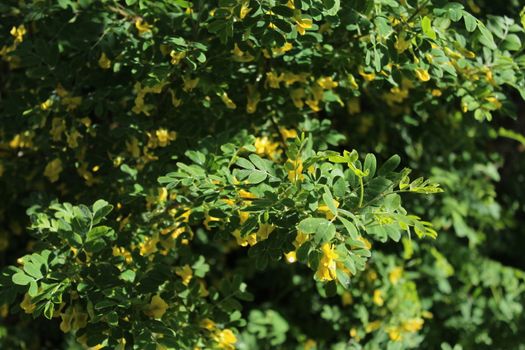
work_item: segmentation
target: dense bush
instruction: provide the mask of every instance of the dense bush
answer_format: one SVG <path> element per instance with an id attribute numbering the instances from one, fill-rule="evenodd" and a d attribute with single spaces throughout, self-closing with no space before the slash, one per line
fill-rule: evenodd
<path id="1" fill-rule="evenodd" d="M 525 12 L 514 2 L 415 0 L 251 0 L 187 1 L 104 0 L 6 1 L 0 3 L 0 132 L 0 252 L 3 268 L 0 278 L 0 348 L 5 349 L 439 349 L 525 349 L 525 261 L 523 257 L 525 194 L 525 127 L 522 123 L 525 93 Z"/>

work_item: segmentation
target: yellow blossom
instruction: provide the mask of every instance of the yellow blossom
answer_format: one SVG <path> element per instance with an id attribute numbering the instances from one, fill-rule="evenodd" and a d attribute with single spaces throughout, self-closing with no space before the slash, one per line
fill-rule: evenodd
<path id="1" fill-rule="evenodd" d="M 387 332 L 390 339 L 390 340 L 395 341 L 399 341 L 402 339 L 402 335 L 400 331 L 397 327 L 394 327 L 387 330 Z"/>
<path id="2" fill-rule="evenodd" d="M 284 139 L 295 138 L 299 137 L 298 136 L 297 131 L 294 129 L 287 129 L 283 127 L 279 129 L 280 133 Z"/>
<path id="3" fill-rule="evenodd" d="M 201 321 L 199 324 L 201 328 L 208 329 L 206 330 L 212 331 L 216 329 L 216 325 L 215 322 L 207 318 L 206 318 L 202 320 Z"/>
<path id="4" fill-rule="evenodd" d="M 23 301 L 20 303 L 20 307 L 23 309 L 26 314 L 32 314 L 36 307 L 36 306 L 33 302 L 32 304 L 32 300 L 28 293 L 25 293 Z"/>
<path id="5" fill-rule="evenodd" d="M 157 234 L 153 236 L 145 239 L 139 246 L 139 252 L 141 256 L 147 256 L 157 251 L 157 244 L 159 241 Z"/>
<path id="6" fill-rule="evenodd" d="M 285 258 L 288 263 L 295 263 L 297 260 L 296 251 L 291 251 L 289 252 L 284 254 Z"/>
<path id="7" fill-rule="evenodd" d="M 268 224 L 264 223 L 266 224 L 261 224 L 256 234 L 258 241 L 266 240 L 269 236 L 269 235 L 275 228 L 275 226 Z"/>
<path id="8" fill-rule="evenodd" d="M 60 324 L 60 330 L 65 333 L 69 333 L 71 331 L 75 331 L 79 329 L 83 328 L 87 325 L 88 315 L 87 313 L 83 312 L 81 307 L 77 304 L 73 305 L 75 306 L 70 306 L 65 312 L 60 314 L 62 320 Z"/>
<path id="9" fill-rule="evenodd" d="M 342 305 L 345 306 L 351 305 L 353 302 L 353 298 L 351 293 L 345 290 L 341 296 Z"/>
<path id="10" fill-rule="evenodd" d="M 61 160 L 59 158 L 55 158 L 55 159 L 49 162 L 46 166 L 44 170 L 44 175 L 48 178 L 51 183 L 56 182 L 59 178 L 59 176 L 63 169 Z"/>
<path id="11" fill-rule="evenodd" d="M 132 256 L 130 252 L 123 247 L 119 247 L 115 246 L 112 249 L 112 255 L 116 257 L 120 256 L 124 258 L 125 262 L 129 264 L 130 263 L 132 262 Z"/>
<path id="12" fill-rule="evenodd" d="M 266 136 L 262 136 L 264 137 L 259 137 L 255 139 L 255 143 L 254 145 L 256 149 L 256 153 L 262 156 L 268 156 L 268 157 L 273 159 L 279 152 L 278 151 L 279 143 L 275 142 L 273 142 Z"/>
<path id="13" fill-rule="evenodd" d="M 260 94 L 257 90 L 257 87 L 254 85 L 248 85 L 247 104 L 246 109 L 247 113 L 251 114 L 255 112 L 257 108 L 258 103 L 259 103 L 261 98 Z"/>
<path id="14" fill-rule="evenodd" d="M 312 27 L 313 24 L 311 19 L 306 18 L 296 17 L 295 19 L 297 32 L 301 35 L 305 35 L 307 29 L 313 28 Z"/>
<path id="15" fill-rule="evenodd" d="M 326 218 L 329 220 L 333 219 L 335 215 L 331 212 L 329 208 L 326 204 L 323 204 L 318 207 L 318 211 L 319 211 L 325 214 Z M 337 209 L 338 208 L 340 203 L 336 200 L 334 198 L 333 203 Z"/>
<path id="16" fill-rule="evenodd" d="M 322 77 L 318 79 L 317 80 L 317 84 L 323 88 L 324 89 L 332 89 L 338 86 L 338 82 L 334 81 L 332 77 Z"/>
<path id="17" fill-rule="evenodd" d="M 216 222 L 220 221 L 220 219 L 216 217 L 210 216 L 207 212 L 205 215 L 205 219 L 203 223 L 203 224 L 207 230 L 209 230 L 211 229 L 209 225 L 211 221 L 212 222 Z"/>
<path id="18" fill-rule="evenodd" d="M 303 98 L 304 100 L 305 96 L 305 92 L 303 88 L 299 88 L 290 91 L 290 95 L 292 99 L 292 101 L 297 108 L 302 109 L 304 106 Z"/>
<path id="19" fill-rule="evenodd" d="M 304 102 L 310 107 L 311 110 L 315 112 L 319 112 L 321 109 L 319 106 L 319 101 L 314 99 L 308 99 Z"/>
<path id="20" fill-rule="evenodd" d="M 390 282 L 394 285 L 398 283 L 398 282 L 401 278 L 403 274 L 403 268 L 401 267 L 394 267 L 390 272 L 388 276 Z"/>
<path id="21" fill-rule="evenodd" d="M 176 139 L 176 132 L 172 131 L 171 132 L 166 129 L 162 128 L 155 131 L 155 135 L 158 141 L 158 145 L 161 147 L 165 147 L 166 146 L 172 141 Z"/>
<path id="22" fill-rule="evenodd" d="M 184 266 L 175 268 L 175 273 L 182 278 L 182 283 L 187 286 L 190 282 L 193 276 L 193 272 L 191 268 L 188 264 L 184 265 Z"/>
<path id="23" fill-rule="evenodd" d="M 363 77 L 365 81 L 370 81 L 374 80 L 376 76 L 375 73 L 367 73 L 364 71 L 362 67 L 360 67 L 358 71 L 359 74 Z"/>
<path id="24" fill-rule="evenodd" d="M 242 236 L 240 230 L 236 230 L 233 232 L 233 236 L 235 237 L 237 244 L 243 247 L 256 245 L 257 241 L 257 235 L 256 233 L 252 233 Z"/>
<path id="25" fill-rule="evenodd" d="M 183 90 L 186 92 L 190 92 L 197 86 L 199 82 L 199 78 L 196 78 L 192 79 L 188 76 L 184 76 L 183 79 Z"/>
<path id="26" fill-rule="evenodd" d="M 336 260 L 338 256 L 333 247 L 330 243 L 324 243 L 321 248 L 322 254 L 320 261 L 315 275 L 318 280 L 323 281 L 330 281 L 336 279 L 336 271 L 337 267 Z"/>
<path id="27" fill-rule="evenodd" d="M 216 341 L 219 348 L 225 350 L 234 350 L 235 348 L 234 344 L 238 341 L 234 333 L 229 329 L 225 329 L 220 331 L 214 335 L 214 340 Z"/>
<path id="28" fill-rule="evenodd" d="M 156 319 L 160 319 L 165 313 L 169 306 L 168 305 L 159 295 L 154 295 L 151 300 L 150 304 L 147 305 L 144 311 L 145 314 L 149 317 L 155 318 Z"/>
<path id="29" fill-rule="evenodd" d="M 240 10 L 239 18 L 242 20 L 246 17 L 251 10 L 252 9 L 248 6 L 249 4 L 249 0 L 243 0 L 242 3 Z"/>
<path id="30" fill-rule="evenodd" d="M 376 320 L 376 321 L 371 322 L 367 324 L 365 328 L 365 332 L 368 333 L 372 332 L 380 328 L 381 324 L 381 322 L 380 320 Z"/>
<path id="31" fill-rule="evenodd" d="M 270 87 L 271 88 L 280 88 L 280 82 L 282 81 L 283 75 L 281 74 L 277 74 L 273 71 L 271 71 L 266 73 L 266 85 L 267 83 Z"/>
<path id="32" fill-rule="evenodd" d="M 426 82 L 430 80 L 430 76 L 427 70 L 425 69 L 419 68 L 415 70 L 415 75 L 416 73 L 417 78 L 423 82 Z"/>
<path id="33" fill-rule="evenodd" d="M 142 18 L 138 18 L 135 22 L 135 26 L 138 31 L 141 35 L 145 33 L 150 32 L 153 27 L 153 26 L 144 21 L 143 20 Z"/>
<path id="34" fill-rule="evenodd" d="M 67 137 L 67 141 L 68 145 L 71 149 L 77 148 L 78 146 L 78 137 L 79 139 L 82 135 L 75 129 L 73 129 L 69 134 Z"/>
<path id="35" fill-rule="evenodd" d="M 219 95 L 221 99 L 226 106 L 226 107 L 230 109 L 234 109 L 237 107 L 235 103 L 231 100 L 226 92 L 223 92 L 223 93 Z"/>
<path id="36" fill-rule="evenodd" d="M 431 96 L 438 97 L 442 95 L 442 91 L 438 89 L 432 89 L 431 94 L 433 95 Z"/>
<path id="37" fill-rule="evenodd" d="M 282 55 L 287 52 L 291 50 L 293 47 L 292 43 L 286 42 L 283 46 L 275 48 L 272 48 L 272 52 L 275 56 Z"/>
<path id="38" fill-rule="evenodd" d="M 102 52 L 102 53 L 98 61 L 98 64 L 100 68 L 105 69 L 110 69 L 111 67 L 111 61 L 107 56 L 105 52 Z"/>
<path id="39" fill-rule="evenodd" d="M 171 64 L 176 65 L 178 65 L 182 59 L 183 59 L 186 57 L 186 53 L 183 51 L 184 52 L 180 52 L 173 50 L 170 53 L 171 60 Z"/>
<path id="40" fill-rule="evenodd" d="M 233 60 L 237 62 L 249 62 L 254 60 L 254 57 L 250 54 L 241 50 L 238 46 L 236 42 L 234 45 L 234 49 L 232 51 L 233 56 Z"/>
<path id="41" fill-rule="evenodd" d="M 53 100 L 49 99 L 47 99 L 47 100 L 43 102 L 40 104 L 40 108 L 43 110 L 47 110 L 51 108 L 53 104 Z"/>
<path id="42" fill-rule="evenodd" d="M 25 26 L 23 24 L 17 27 L 13 26 L 11 30 L 10 29 L 10 34 L 15 38 L 15 42 L 17 43 L 21 43 L 23 40 L 24 35 L 27 33 Z"/>
<path id="43" fill-rule="evenodd" d="M 373 295 L 373 301 L 376 305 L 381 306 L 384 304 L 383 294 L 381 290 L 377 289 L 375 289 Z"/>
<path id="44" fill-rule="evenodd" d="M 412 318 L 402 322 L 402 327 L 405 331 L 410 332 L 416 332 L 423 328 L 424 320 L 421 318 Z"/>
<path id="45" fill-rule="evenodd" d="M 351 88 L 355 90 L 359 88 L 359 87 L 354 76 L 351 74 L 349 74 L 348 77 L 348 81 L 350 85 Z"/>

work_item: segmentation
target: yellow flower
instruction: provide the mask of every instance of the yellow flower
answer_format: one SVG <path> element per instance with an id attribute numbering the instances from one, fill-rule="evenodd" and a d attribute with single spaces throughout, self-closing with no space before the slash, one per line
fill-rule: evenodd
<path id="1" fill-rule="evenodd" d="M 417 78 L 423 82 L 426 82 L 430 80 L 430 76 L 427 70 L 425 69 L 419 68 L 415 71 Z"/>
<path id="2" fill-rule="evenodd" d="M 23 24 L 17 27 L 13 26 L 11 30 L 10 29 L 10 34 L 15 38 L 15 42 L 17 43 L 21 43 L 23 40 L 24 35 L 27 33 L 25 26 Z"/>
<path id="3" fill-rule="evenodd" d="M 68 145 L 71 149 L 77 148 L 78 146 L 78 138 L 83 136 L 75 129 L 73 129 L 69 134 L 67 137 L 67 141 Z"/>
<path id="4" fill-rule="evenodd" d="M 248 85 L 247 105 L 246 108 L 247 113 L 251 114 L 255 112 L 257 108 L 257 106 L 260 101 L 261 96 L 257 89 L 255 85 Z"/>
<path id="5" fill-rule="evenodd" d="M 282 81 L 283 75 L 281 74 L 277 75 L 274 71 L 271 71 L 266 73 L 266 82 L 270 87 L 271 88 L 276 88 L 276 89 L 280 88 L 280 82 Z"/>
<path id="6" fill-rule="evenodd" d="M 149 317 L 155 318 L 156 319 L 160 319 L 165 313 L 169 306 L 168 305 L 159 295 L 156 295 L 152 297 L 150 304 L 147 305 L 145 310 L 144 311 L 145 314 Z"/>
<path id="7" fill-rule="evenodd" d="M 301 35 L 305 35 L 307 29 L 313 28 L 312 27 L 312 20 L 307 18 L 296 17 L 295 19 L 297 32 Z"/>
<path id="8" fill-rule="evenodd" d="M 173 49 L 170 53 L 171 60 L 171 64 L 176 65 L 178 65 L 182 59 L 183 59 L 186 57 L 186 53 L 184 52 L 178 52 L 174 50 Z"/>
<path id="9" fill-rule="evenodd" d="M 314 99 L 308 99 L 304 102 L 310 107 L 311 110 L 315 112 L 319 112 L 321 109 L 319 106 L 319 101 Z"/>
<path id="10" fill-rule="evenodd" d="M 201 328 L 204 328 L 210 331 L 212 331 L 216 329 L 216 325 L 215 322 L 207 318 L 203 319 L 199 324 Z"/>
<path id="11" fill-rule="evenodd" d="M 376 305 L 381 306 L 384 304 L 384 300 L 382 295 L 382 291 L 378 289 L 375 289 L 373 295 L 373 301 Z"/>
<path id="12" fill-rule="evenodd" d="M 285 258 L 288 263 L 295 263 L 297 260 L 296 251 L 291 251 L 289 252 L 284 254 Z"/>
<path id="13" fill-rule="evenodd" d="M 322 77 L 317 80 L 317 84 L 324 89 L 332 89 L 338 86 L 338 82 L 334 81 L 332 77 Z"/>
<path id="14" fill-rule="evenodd" d="M 334 218 L 334 214 L 330 211 L 329 207 L 325 204 L 318 206 L 318 211 L 324 213 L 327 219 L 330 220 Z M 337 209 L 338 208 L 340 203 L 336 200 L 334 198 L 333 203 Z"/>
<path id="15" fill-rule="evenodd" d="M 249 62 L 254 60 L 254 57 L 250 54 L 243 51 L 238 47 L 237 43 L 234 44 L 234 49 L 232 50 L 233 56 L 233 60 L 237 62 Z"/>
<path id="16" fill-rule="evenodd" d="M 67 308 L 66 313 L 61 313 L 60 316 L 62 320 L 60 324 L 60 330 L 65 333 L 69 333 L 71 331 L 75 331 L 79 329 L 84 328 L 87 324 L 88 314 L 82 311 L 80 305 L 76 304 Z"/>
<path id="17" fill-rule="evenodd" d="M 400 331 L 397 327 L 395 327 L 387 330 L 388 335 L 391 341 L 399 341 L 402 339 L 402 335 Z"/>
<path id="18" fill-rule="evenodd" d="M 266 240 L 269 236 L 269 235 L 275 228 L 275 226 L 268 224 L 264 223 L 266 224 L 261 224 L 256 234 L 258 241 Z"/>
<path id="19" fill-rule="evenodd" d="M 36 305 L 32 303 L 32 300 L 28 293 L 25 293 L 23 301 L 20 303 L 20 307 L 23 309 L 26 314 L 32 314 L 36 307 Z"/>
<path id="20" fill-rule="evenodd" d="M 162 128 L 155 131 L 155 135 L 158 141 L 158 145 L 161 147 L 165 147 L 166 146 L 172 141 L 176 139 L 176 132 L 172 131 L 171 132 L 166 129 Z"/>
<path id="21" fill-rule="evenodd" d="M 367 324 L 365 328 L 365 332 L 368 333 L 372 332 L 380 328 L 381 324 L 381 322 L 380 320 L 376 320 L 376 321 L 371 322 Z"/>
<path id="22" fill-rule="evenodd" d="M 233 233 L 233 235 L 236 239 L 237 244 L 243 247 L 250 245 L 251 246 L 255 245 L 257 242 L 257 235 L 256 233 L 252 233 L 242 236 L 240 230 L 236 229 Z"/>
<path id="23" fill-rule="evenodd" d="M 223 92 L 220 96 L 221 99 L 228 109 L 234 109 L 237 107 L 235 103 L 231 100 L 226 92 Z"/>
<path id="24" fill-rule="evenodd" d="M 255 143 L 254 145 L 256 149 L 256 153 L 262 156 L 267 156 L 272 159 L 279 153 L 278 151 L 279 143 L 270 141 L 270 139 L 266 136 L 262 137 L 259 137 L 255 139 Z"/>
<path id="25" fill-rule="evenodd" d="M 343 306 L 347 306 L 352 304 L 353 300 L 353 298 L 350 292 L 346 291 L 344 291 L 341 297 L 342 303 Z"/>
<path id="26" fill-rule="evenodd" d="M 62 163 L 60 159 L 59 158 L 55 158 L 55 159 L 49 162 L 46 166 L 44 170 L 44 175 L 48 178 L 50 182 L 54 183 L 55 182 L 59 179 L 59 176 L 63 169 L 62 168 Z"/>
<path id="27" fill-rule="evenodd" d="M 217 344 L 220 349 L 229 350 L 234 350 L 235 348 L 234 344 L 238 341 L 234 333 L 229 329 L 225 329 L 218 332 L 218 333 L 214 335 L 214 339 L 217 343 Z"/>
<path id="28" fill-rule="evenodd" d="M 287 129 L 283 127 L 279 129 L 280 133 L 284 139 L 295 138 L 299 137 L 298 136 L 297 131 L 294 129 Z"/>
<path id="29" fill-rule="evenodd" d="M 53 104 L 53 101 L 51 99 L 47 99 L 47 100 L 40 104 L 40 108 L 43 110 L 47 110 L 51 108 Z"/>
<path id="30" fill-rule="evenodd" d="M 110 69 L 111 67 L 111 61 L 103 51 L 98 61 L 98 64 L 100 68 L 105 69 Z"/>
<path id="31" fill-rule="evenodd" d="M 210 222 L 216 222 L 220 221 L 220 219 L 216 217 L 210 216 L 207 212 L 205 215 L 205 219 L 203 223 L 203 224 L 207 230 L 209 230 L 211 229 L 209 225 Z"/>
<path id="32" fill-rule="evenodd" d="M 390 282 L 395 285 L 395 284 L 399 283 L 398 282 L 401 278 L 403 274 L 403 268 L 401 267 L 394 267 L 390 272 L 388 276 Z"/>
<path id="33" fill-rule="evenodd" d="M 135 22 L 135 26 L 139 33 L 141 35 L 145 33 L 150 32 L 153 27 L 153 26 L 144 21 L 143 20 L 142 18 L 138 18 Z"/>
<path id="34" fill-rule="evenodd" d="M 140 244 L 139 247 L 139 252 L 141 256 L 147 256 L 157 251 L 157 244 L 159 241 L 157 234 L 153 236 L 145 239 L 145 241 Z"/>
<path id="35" fill-rule="evenodd" d="M 242 3 L 241 7 L 240 12 L 239 18 L 242 20 L 246 17 L 251 10 L 252 9 L 248 6 L 249 4 L 249 0 L 243 0 Z"/>
<path id="36" fill-rule="evenodd" d="M 348 77 L 348 81 L 350 85 L 351 88 L 355 90 L 359 88 L 359 87 L 354 76 L 351 74 L 349 74 Z"/>
<path id="37" fill-rule="evenodd" d="M 442 95 L 442 91 L 438 89 L 433 89 L 431 92 L 432 96 L 437 97 L 441 96 Z"/>
<path id="38" fill-rule="evenodd" d="M 183 90 L 186 92 L 190 92 L 197 86 L 199 82 L 199 78 L 192 79 L 188 76 L 184 76 L 183 79 Z"/>
<path id="39" fill-rule="evenodd" d="M 363 69 L 362 67 L 359 67 L 358 73 L 366 80 L 364 81 L 370 81 L 374 80 L 376 76 L 375 73 L 366 73 Z"/>
<path id="40" fill-rule="evenodd" d="M 128 264 L 132 262 L 132 257 L 131 252 L 130 252 L 123 247 L 119 247 L 115 246 L 112 249 L 112 255 L 116 257 L 118 256 L 122 256 Z"/>
<path id="41" fill-rule="evenodd" d="M 304 350 L 312 350 L 317 347 L 317 343 L 312 339 L 307 339 L 307 340 L 303 345 Z"/>
<path id="42" fill-rule="evenodd" d="M 421 318 L 412 318 L 402 322 L 402 327 L 405 331 L 410 332 L 416 332 L 423 328 L 424 320 Z"/>
<path id="43" fill-rule="evenodd" d="M 182 283 L 187 286 L 190 282 L 193 276 L 193 272 L 191 268 L 188 264 L 187 264 L 182 267 L 176 267 L 175 269 L 175 273 L 182 278 Z"/>
<path id="44" fill-rule="evenodd" d="M 406 40 L 406 33 L 402 31 L 397 38 L 395 43 L 394 46 L 398 54 L 401 54 L 411 46 L 411 44 L 410 40 Z"/>
<path id="45" fill-rule="evenodd" d="M 502 106 L 502 104 L 496 97 L 492 96 L 488 96 L 490 97 L 485 97 L 485 100 L 490 103 L 494 105 L 494 109 L 500 109 Z"/>
<path id="46" fill-rule="evenodd" d="M 322 254 L 323 254 L 321 258 L 315 275 L 318 280 L 323 281 L 330 281 L 336 279 L 336 271 L 337 267 L 336 260 L 339 256 L 330 243 L 324 243 L 321 248 Z"/>
<path id="47" fill-rule="evenodd" d="M 292 101 L 297 108 L 302 109 L 304 106 L 303 98 L 304 100 L 305 96 L 305 92 L 303 88 L 299 88 L 290 91 L 290 96 L 292 100 Z"/>
<path id="48" fill-rule="evenodd" d="M 287 52 L 291 50 L 293 47 L 293 45 L 291 43 L 287 42 L 282 46 L 277 48 L 272 48 L 272 52 L 275 56 L 282 55 Z"/>

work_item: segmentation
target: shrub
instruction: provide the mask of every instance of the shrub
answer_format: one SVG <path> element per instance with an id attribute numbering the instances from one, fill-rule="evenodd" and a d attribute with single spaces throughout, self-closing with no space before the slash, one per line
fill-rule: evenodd
<path id="1" fill-rule="evenodd" d="M 0 277 L 2 316 L 0 345 L 14 349 L 75 348 L 156 349 L 304 349 L 515 348 L 523 344 L 524 261 L 517 248 L 523 204 L 521 171 L 525 141 L 517 120 L 525 93 L 524 67 L 525 12 L 511 2 L 497 10 L 493 5 L 472 2 L 366 0 L 220 1 L 65 0 L 24 2 L 12 1 L 1 4 L 0 128 L 1 248 L 5 268 Z M 487 11 L 501 11 L 514 17 L 490 15 Z M 35 333 L 42 325 L 49 331 Z"/>

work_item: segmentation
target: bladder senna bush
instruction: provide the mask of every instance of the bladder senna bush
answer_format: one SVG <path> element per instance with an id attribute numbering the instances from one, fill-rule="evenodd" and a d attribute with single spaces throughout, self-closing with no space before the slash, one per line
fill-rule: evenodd
<path id="1" fill-rule="evenodd" d="M 510 16 L 488 16 L 491 4 L 434 1 L 240 0 L 198 1 L 62 0 L 1 3 L 0 152 L 0 250 L 4 267 L 0 275 L 0 344 L 7 349 L 362 349 L 448 348 L 518 344 L 525 279 L 518 262 L 509 268 L 495 258 L 499 250 L 517 246 L 513 241 L 486 247 L 487 235 L 515 230 L 521 179 L 496 197 L 497 170 L 509 152 L 485 148 L 488 142 L 502 136 L 525 144 L 519 130 L 494 124 L 504 116 L 516 116 L 520 97 L 525 96 L 523 48 L 525 17 L 514 4 L 504 9 Z"/>

